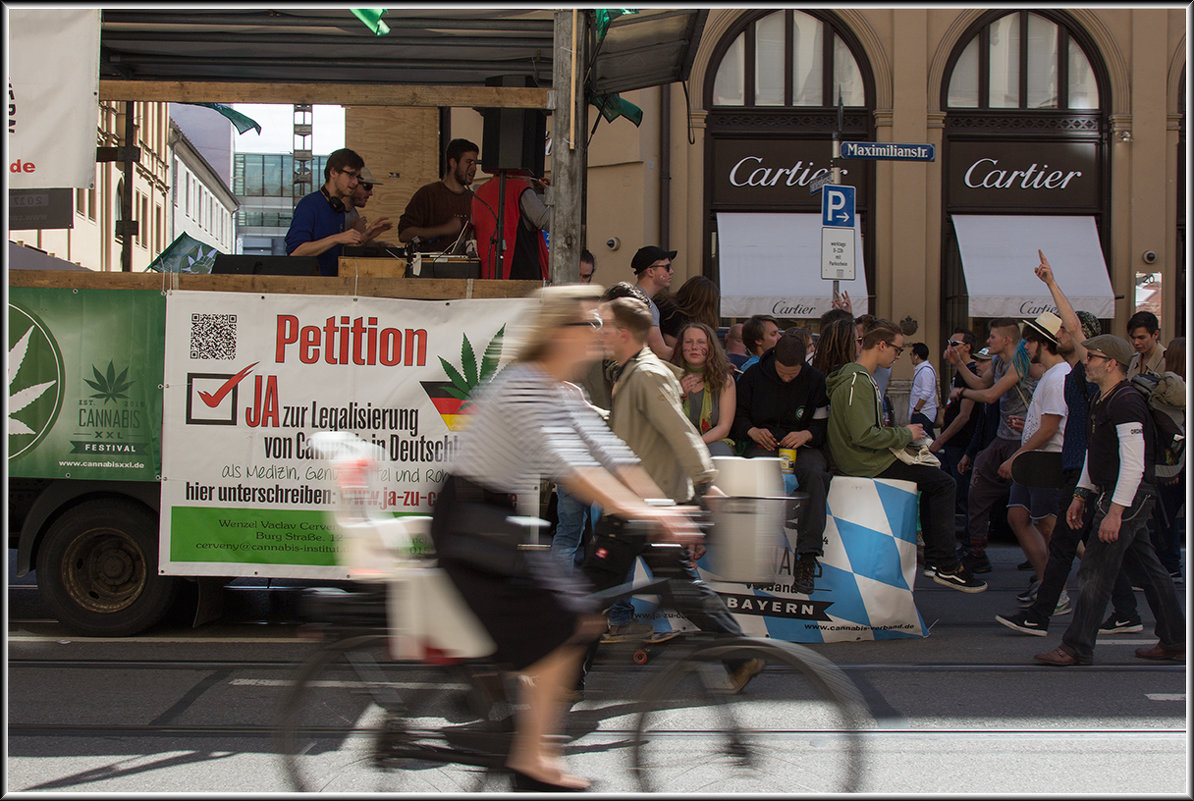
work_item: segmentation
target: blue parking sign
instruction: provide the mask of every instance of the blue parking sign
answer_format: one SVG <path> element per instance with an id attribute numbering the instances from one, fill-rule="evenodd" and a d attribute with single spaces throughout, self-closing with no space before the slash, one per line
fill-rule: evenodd
<path id="1" fill-rule="evenodd" d="M 822 226 L 839 227 L 853 228 L 855 224 L 855 187 L 843 185 L 826 185 L 822 191 Z"/>

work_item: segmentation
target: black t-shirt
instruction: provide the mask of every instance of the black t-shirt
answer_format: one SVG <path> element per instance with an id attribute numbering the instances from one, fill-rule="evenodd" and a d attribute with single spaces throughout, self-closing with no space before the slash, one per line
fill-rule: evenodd
<path id="1" fill-rule="evenodd" d="M 965 448 L 972 438 L 977 421 L 981 418 L 984 404 L 976 402 L 965 425 L 947 441 L 949 445 Z M 960 397 L 954 400 L 949 401 L 943 413 L 943 425 L 942 430 L 949 427 L 960 412 L 962 401 Z M 968 385 L 958 370 L 954 375 L 952 382 L 952 387 L 965 389 Z M 963 369 L 968 369 L 977 374 L 977 366 L 975 362 L 971 362 Z"/>
<path id="2" fill-rule="evenodd" d="M 1152 423 L 1144 396 L 1125 380 L 1115 387 L 1106 397 L 1096 401 L 1091 407 L 1088 434 L 1087 472 L 1091 482 L 1104 491 L 1113 491 L 1119 478 L 1120 468 L 1120 437 L 1119 426 L 1127 425 L 1130 433 L 1137 429 L 1130 424 L 1138 424 L 1143 434 L 1145 448 L 1144 461 L 1146 467 L 1145 480 L 1149 477 L 1147 467 L 1153 463 Z"/>

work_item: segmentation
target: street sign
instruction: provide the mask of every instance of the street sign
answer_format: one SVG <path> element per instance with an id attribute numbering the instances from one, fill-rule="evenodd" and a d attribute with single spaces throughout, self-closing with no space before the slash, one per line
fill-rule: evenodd
<path id="1" fill-rule="evenodd" d="M 823 187 L 831 183 L 832 177 L 831 173 L 828 171 L 809 182 L 809 189 L 810 195 L 814 195 L 821 191 Z"/>
<path id="2" fill-rule="evenodd" d="M 840 157 L 846 159 L 900 160 L 907 161 L 935 161 L 935 146 L 931 144 L 918 144 L 867 142 L 840 142 Z"/>
<path id="3" fill-rule="evenodd" d="M 823 188 L 822 199 L 822 226 L 853 228 L 855 224 L 855 187 L 842 185 L 828 185 Z"/>
<path id="4" fill-rule="evenodd" d="M 855 228 L 822 227 L 821 259 L 821 279 L 834 280 L 836 289 L 836 280 L 855 280 Z"/>

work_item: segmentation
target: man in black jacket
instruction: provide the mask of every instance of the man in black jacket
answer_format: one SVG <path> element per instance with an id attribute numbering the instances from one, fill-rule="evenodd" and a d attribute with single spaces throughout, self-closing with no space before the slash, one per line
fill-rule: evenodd
<path id="1" fill-rule="evenodd" d="M 793 570 L 793 585 L 798 592 L 807 594 L 813 591 L 818 557 L 823 554 L 823 536 L 826 520 L 826 500 L 830 476 L 824 451 L 828 418 L 828 400 L 824 375 L 805 363 L 805 344 L 799 337 L 785 333 L 777 342 L 772 350 L 764 354 L 755 369 L 749 370 L 738 379 L 736 412 L 732 432 L 733 439 L 747 442 L 746 457 L 776 456 L 779 448 L 796 450 L 794 473 L 800 491 L 809 494 L 798 519 L 797 562 Z"/>

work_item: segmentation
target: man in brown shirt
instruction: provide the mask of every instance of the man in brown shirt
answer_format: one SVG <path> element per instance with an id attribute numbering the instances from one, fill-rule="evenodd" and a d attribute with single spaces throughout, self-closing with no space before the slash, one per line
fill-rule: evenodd
<path id="1" fill-rule="evenodd" d="M 472 194 L 468 187 L 475 178 L 479 155 L 479 147 L 467 139 L 452 139 L 446 150 L 447 169 L 441 180 L 422 186 L 412 196 L 398 222 L 398 239 L 404 243 L 414 242 L 419 252 L 443 252 L 456 242 L 465 226 L 469 225 Z"/>

